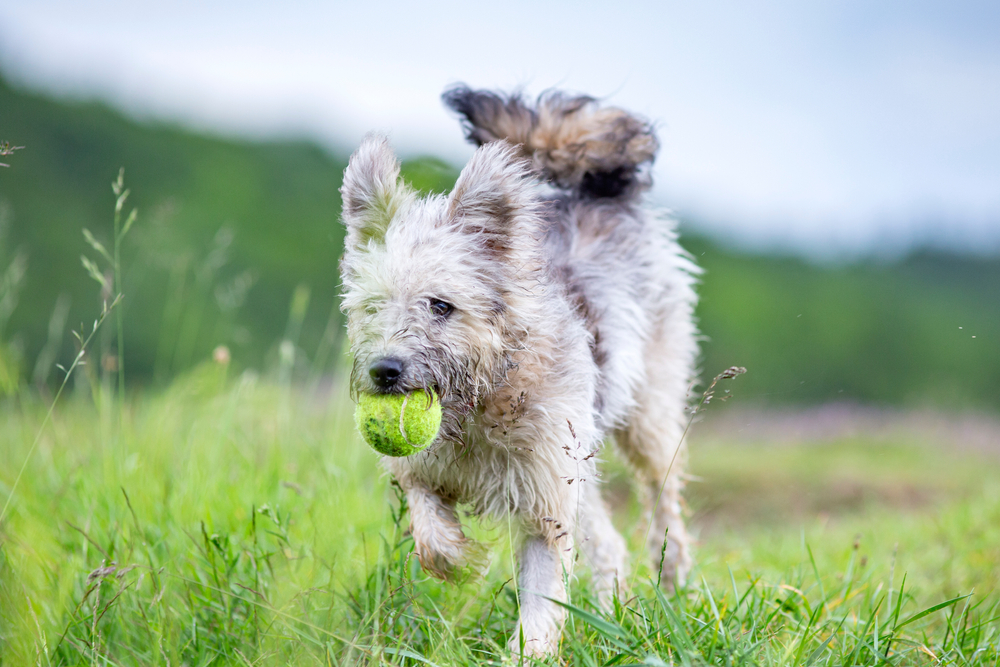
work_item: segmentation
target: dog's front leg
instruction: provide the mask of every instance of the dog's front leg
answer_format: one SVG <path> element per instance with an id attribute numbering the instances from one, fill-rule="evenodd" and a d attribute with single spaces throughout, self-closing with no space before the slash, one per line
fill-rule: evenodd
<path id="1" fill-rule="evenodd" d="M 405 489 L 409 506 L 411 521 L 410 529 L 415 542 L 415 551 L 423 569 L 440 579 L 448 579 L 457 569 L 466 564 L 466 551 L 467 539 L 463 532 L 455 510 L 454 502 L 449 501 L 416 482 Z"/>
<path id="2" fill-rule="evenodd" d="M 557 650 L 566 610 L 550 600 L 554 599 L 565 602 L 567 598 L 565 584 L 571 571 L 573 546 L 572 532 L 568 530 L 556 539 L 540 535 L 534 535 L 527 538 L 519 554 L 519 588 L 520 618 L 509 643 L 510 650 L 516 655 L 522 654 L 532 656 L 541 656 L 551 654 Z"/>

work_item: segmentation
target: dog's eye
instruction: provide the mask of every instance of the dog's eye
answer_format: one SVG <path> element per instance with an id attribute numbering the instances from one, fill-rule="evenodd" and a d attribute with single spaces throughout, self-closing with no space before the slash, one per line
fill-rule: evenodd
<path id="1" fill-rule="evenodd" d="M 436 299 L 431 299 L 429 307 L 433 315 L 437 317 L 445 318 L 449 316 L 453 310 L 453 306 L 452 306 L 446 302 Z"/>

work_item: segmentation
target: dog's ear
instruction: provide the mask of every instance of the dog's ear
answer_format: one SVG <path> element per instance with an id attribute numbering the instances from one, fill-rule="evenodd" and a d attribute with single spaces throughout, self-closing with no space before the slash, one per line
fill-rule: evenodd
<path id="1" fill-rule="evenodd" d="M 382 242 L 390 224 L 397 213 L 411 197 L 411 192 L 400 180 L 400 164 L 389 145 L 387 138 L 381 135 L 369 134 L 351 157 L 340 190 L 342 197 L 342 219 L 348 230 L 347 239 L 348 247 L 358 249 L 368 246 L 369 241 Z"/>
<path id="2" fill-rule="evenodd" d="M 449 198 L 449 217 L 463 232 L 480 236 L 484 248 L 493 253 L 502 253 L 508 248 L 511 236 L 520 222 L 530 219 L 537 205 L 532 186 L 533 182 L 530 163 L 519 155 L 519 149 L 504 141 L 495 141 L 480 147 L 461 173 Z"/>

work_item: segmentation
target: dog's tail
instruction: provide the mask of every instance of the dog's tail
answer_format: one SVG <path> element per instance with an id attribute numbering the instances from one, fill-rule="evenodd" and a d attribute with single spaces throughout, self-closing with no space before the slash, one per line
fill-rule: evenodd
<path id="1" fill-rule="evenodd" d="M 458 85 L 447 90 L 442 97 L 445 104 L 462 116 L 467 139 L 477 145 L 503 139 L 521 146 L 524 155 L 532 160 L 542 176 L 556 186 L 584 198 L 633 198 L 650 187 L 649 168 L 655 158 L 659 145 L 652 126 L 645 120 L 613 107 L 600 108 L 593 98 L 584 96 L 572 97 L 559 92 L 543 93 L 533 107 L 518 94 L 504 95 L 488 91 L 472 90 L 464 85 Z"/>

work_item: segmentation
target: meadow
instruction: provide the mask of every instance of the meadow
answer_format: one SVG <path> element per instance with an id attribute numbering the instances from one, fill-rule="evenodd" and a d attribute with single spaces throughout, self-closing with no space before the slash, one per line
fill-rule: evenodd
<path id="1" fill-rule="evenodd" d="M 412 552 L 405 502 L 354 429 L 337 298 L 336 260 L 342 242 L 337 191 L 344 161 L 304 142 L 246 143 L 135 123 L 100 105 L 58 102 L 10 88 L 0 79 L 0 123 L 24 149 L 5 157 L 0 190 L 0 665 L 412 665 L 517 664 L 505 649 L 518 607 L 509 521 L 466 518 L 470 535 L 483 545 L 484 567 L 444 584 L 423 574 Z M 561 651 L 547 665 L 996 665 L 1000 660 L 1000 446 L 990 430 L 983 446 L 971 447 L 957 428 L 860 428 L 815 442 L 744 430 L 745 416 L 845 399 L 872 405 L 994 414 L 1000 402 L 999 312 L 1000 260 L 927 252 L 896 260 L 819 267 L 796 258 L 748 255 L 688 234 L 684 242 L 706 271 L 700 287 L 705 375 L 737 363 L 751 370 L 724 387 L 732 401 L 714 401 L 690 434 L 689 516 L 698 541 L 695 572 L 686 587 L 666 595 L 646 565 L 635 560 L 627 591 L 612 611 L 599 610 L 590 594 L 586 562 L 576 564 Z M 646 527 L 627 472 L 609 447 L 602 483 L 619 528 L 636 550 Z M 451 166 L 426 157 L 404 163 L 404 177 L 424 191 L 448 189 L 457 172 Z M 106 186 L 126 163 L 131 199 Z"/>
<path id="2" fill-rule="evenodd" d="M 446 585 L 421 572 L 406 533 L 405 504 L 353 427 L 351 403 L 340 381 L 305 387 L 249 372 L 234 374 L 225 362 L 207 360 L 162 390 L 134 393 L 122 407 L 100 381 L 86 384 L 58 406 L 45 428 L 46 402 L 26 394 L 6 404 L 0 424 L 0 489 L 13 496 L 0 525 L 0 665 L 511 664 L 504 647 L 517 614 L 507 523 L 468 520 L 472 536 L 491 548 L 487 569 Z M 1000 657 L 996 562 L 1000 562 L 1000 452 L 946 450 L 911 439 L 843 439 L 820 444 L 783 446 L 744 442 L 708 427 L 691 441 L 689 500 L 698 541 L 696 570 L 688 586 L 668 596 L 657 589 L 654 574 L 638 563 L 630 596 L 610 613 L 599 611 L 588 593 L 586 563 L 580 563 L 572 582 L 571 611 L 557 664 L 828 665 L 995 664 Z M 626 472 L 609 451 L 605 484 L 619 527 L 635 546 L 644 527 Z M 16 490 L 13 477 L 28 462 Z"/>

